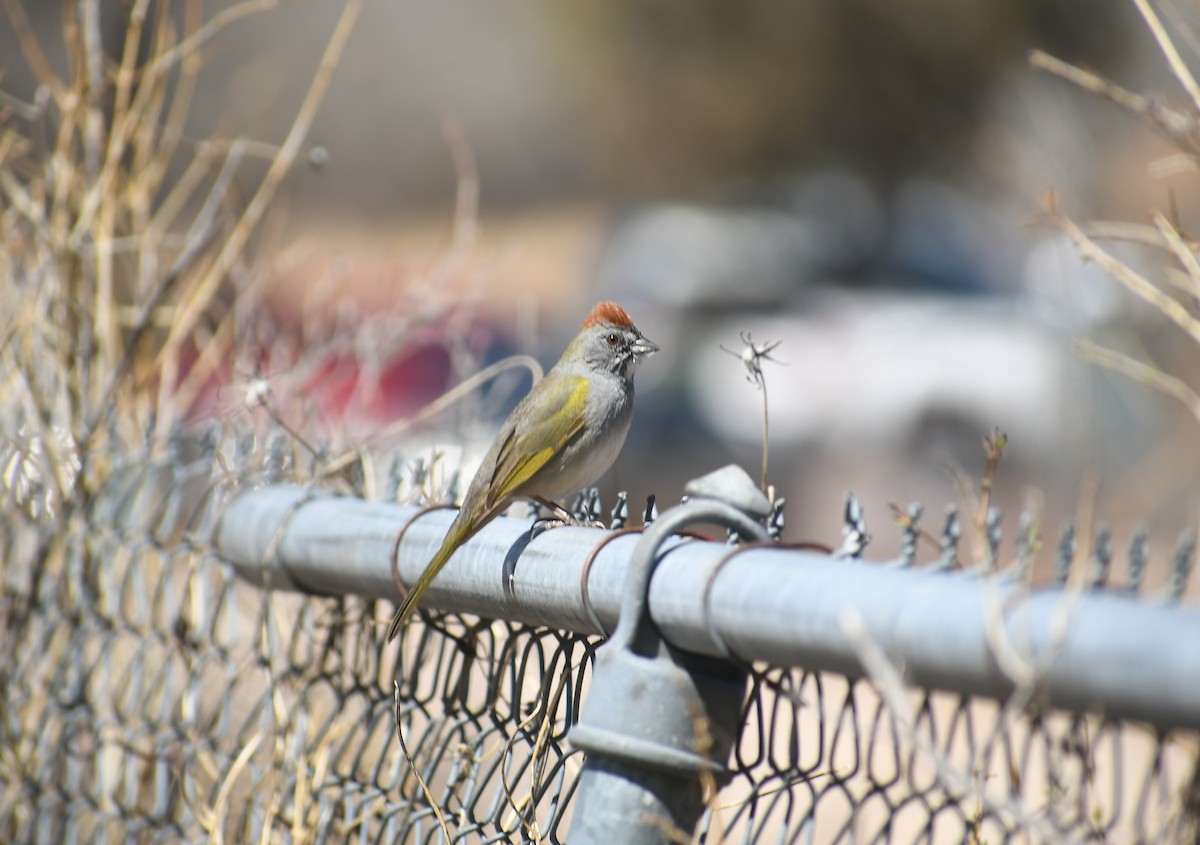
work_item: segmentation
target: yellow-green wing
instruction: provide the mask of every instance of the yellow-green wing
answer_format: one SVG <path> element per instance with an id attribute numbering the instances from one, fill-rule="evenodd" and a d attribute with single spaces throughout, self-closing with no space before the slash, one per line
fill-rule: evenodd
<path id="1" fill-rule="evenodd" d="M 583 427 L 589 384 L 584 376 L 556 379 L 554 385 L 544 384 L 536 397 L 537 407 L 534 421 L 523 420 L 514 427 L 500 451 L 488 496 L 488 505 L 514 494 L 570 442 Z"/>
<path id="2" fill-rule="evenodd" d="M 584 377 L 572 377 L 546 383 L 528 397 L 529 412 L 513 414 L 518 421 L 508 433 L 498 454 L 494 471 L 483 507 L 477 509 L 468 500 L 450 528 L 439 549 L 394 616 L 387 637 L 388 641 L 394 638 L 434 579 L 458 548 L 510 502 L 512 496 L 575 437 L 583 427 L 583 410 L 586 406 L 588 383 Z M 537 422 L 528 422 L 530 417 L 537 417 Z"/>

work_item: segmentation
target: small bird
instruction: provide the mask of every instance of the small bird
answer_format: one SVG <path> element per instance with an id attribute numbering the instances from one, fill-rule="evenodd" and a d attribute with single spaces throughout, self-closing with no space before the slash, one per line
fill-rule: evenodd
<path id="1" fill-rule="evenodd" d="M 440 547 L 393 617 L 387 638 L 390 643 L 453 552 L 518 498 L 530 499 L 550 509 L 565 522 L 570 516 L 556 502 L 559 497 L 593 483 L 609 469 L 623 446 L 631 422 L 634 396 L 633 373 L 641 360 L 659 349 L 637 329 L 625 310 L 613 302 L 601 302 L 594 307 L 556 365 L 525 396 L 506 419 L 469 486 L 461 508 Z"/>

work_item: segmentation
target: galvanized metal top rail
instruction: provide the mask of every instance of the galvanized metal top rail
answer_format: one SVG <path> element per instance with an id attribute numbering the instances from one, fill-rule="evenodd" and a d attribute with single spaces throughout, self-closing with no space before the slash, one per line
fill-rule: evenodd
<path id="1" fill-rule="evenodd" d="M 874 640 L 915 685 L 1005 699 L 1017 686 L 1002 666 L 1007 658 L 1037 666 L 1037 691 L 1047 704 L 1070 710 L 1094 710 L 1163 727 L 1200 728 L 1200 610 L 1115 590 L 1070 591 L 1059 585 L 1031 590 L 1013 578 L 868 563 L 811 552 L 757 546 L 739 550 L 724 543 L 678 538 L 665 545 L 650 588 L 650 616 L 664 638 L 678 648 L 702 654 L 862 676 L 860 649 L 846 621 L 857 614 Z M 218 551 L 246 580 L 271 588 L 400 600 L 392 563 L 404 583 L 413 583 L 436 550 L 453 516 L 452 512 L 342 498 L 294 486 L 270 486 L 244 493 L 232 502 L 218 529 Z M 610 633 L 615 628 L 636 533 L 613 535 L 600 529 L 565 527 L 529 538 L 530 521 L 499 517 L 455 554 L 428 592 L 425 606 L 595 634 Z"/>

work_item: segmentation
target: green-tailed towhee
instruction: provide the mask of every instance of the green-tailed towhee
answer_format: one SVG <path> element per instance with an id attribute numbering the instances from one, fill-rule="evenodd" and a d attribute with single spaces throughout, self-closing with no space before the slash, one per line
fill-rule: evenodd
<path id="1" fill-rule="evenodd" d="M 509 415 L 470 484 L 462 506 L 438 550 L 394 616 L 387 637 L 391 641 L 453 552 L 519 497 L 534 500 L 562 515 L 557 498 L 593 483 L 611 466 L 623 445 L 631 423 L 634 396 L 633 375 L 639 361 L 659 348 L 643 336 L 624 309 L 612 302 L 595 305 L 556 365 L 538 382 Z"/>

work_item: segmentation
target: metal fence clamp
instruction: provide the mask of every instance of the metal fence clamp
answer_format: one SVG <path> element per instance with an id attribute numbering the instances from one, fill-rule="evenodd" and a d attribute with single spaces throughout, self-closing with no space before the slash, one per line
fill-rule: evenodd
<path id="1" fill-rule="evenodd" d="M 598 650 L 592 682 L 580 719 L 569 735 L 571 743 L 587 752 L 570 837 L 572 845 L 598 845 L 619 842 L 634 845 L 668 842 L 680 832 L 689 837 L 704 809 L 704 784 L 720 784 L 727 776 L 726 762 L 738 730 L 748 677 L 743 667 L 676 649 L 662 639 L 650 618 L 649 588 L 663 542 L 689 525 L 712 524 L 735 530 L 743 539 L 763 541 L 770 539 L 764 521 L 770 514 L 770 503 L 742 468 L 732 465 L 688 483 L 686 501 L 661 515 L 645 532 L 633 552 L 618 624 L 610 640 Z"/>

